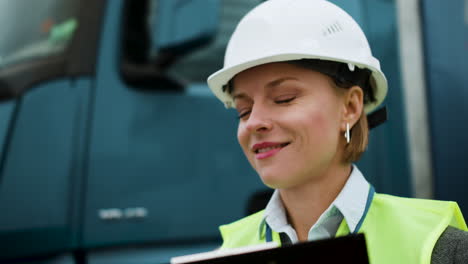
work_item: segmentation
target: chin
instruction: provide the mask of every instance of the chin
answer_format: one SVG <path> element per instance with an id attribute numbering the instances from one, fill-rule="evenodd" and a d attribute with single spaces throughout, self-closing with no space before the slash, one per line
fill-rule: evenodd
<path id="1" fill-rule="evenodd" d="M 284 188 L 288 186 L 288 180 L 280 177 L 282 176 L 276 173 L 274 174 L 260 174 L 260 177 L 263 183 L 270 188 L 276 189 L 280 189 Z"/>
<path id="2" fill-rule="evenodd" d="M 277 189 L 287 189 L 295 187 L 303 184 L 307 182 L 308 178 L 305 178 L 300 175 L 295 174 L 291 171 L 282 171 L 276 170 L 275 173 L 265 173 L 265 170 L 262 174 L 258 173 L 263 183 L 270 188 Z"/>

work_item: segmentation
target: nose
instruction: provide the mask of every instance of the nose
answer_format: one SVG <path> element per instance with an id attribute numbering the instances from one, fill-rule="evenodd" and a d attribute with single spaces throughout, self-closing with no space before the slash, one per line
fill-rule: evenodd
<path id="1" fill-rule="evenodd" d="M 272 122 L 268 115 L 268 111 L 265 109 L 259 106 L 254 106 L 251 111 L 245 125 L 245 128 L 251 133 L 262 133 L 270 131 L 273 127 Z"/>

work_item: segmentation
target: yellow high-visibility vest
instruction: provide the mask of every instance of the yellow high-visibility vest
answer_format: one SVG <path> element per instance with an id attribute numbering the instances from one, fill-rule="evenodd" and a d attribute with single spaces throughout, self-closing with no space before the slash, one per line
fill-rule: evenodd
<path id="1" fill-rule="evenodd" d="M 365 234 L 370 263 L 379 264 L 409 263 L 414 264 L 430 264 L 432 251 L 438 239 L 445 229 L 450 226 L 463 230 L 468 230 L 466 223 L 456 202 L 452 202 L 398 197 L 376 193 L 371 200 L 369 208 L 364 216 L 361 227 L 356 232 Z M 224 241 L 221 248 L 232 248 L 265 243 L 267 235 L 267 228 L 263 216 L 264 210 L 227 225 L 219 226 Z M 351 233 L 344 219 L 338 229 L 336 236 L 343 236 Z M 282 244 L 278 233 L 272 232 L 272 240 Z"/>

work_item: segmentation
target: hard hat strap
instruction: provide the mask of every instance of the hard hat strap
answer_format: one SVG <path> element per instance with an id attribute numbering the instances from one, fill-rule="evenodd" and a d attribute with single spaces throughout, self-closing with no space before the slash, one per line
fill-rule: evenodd
<path id="1" fill-rule="evenodd" d="M 372 129 L 384 123 L 388 118 L 387 109 L 385 106 L 367 115 L 369 129 Z"/>

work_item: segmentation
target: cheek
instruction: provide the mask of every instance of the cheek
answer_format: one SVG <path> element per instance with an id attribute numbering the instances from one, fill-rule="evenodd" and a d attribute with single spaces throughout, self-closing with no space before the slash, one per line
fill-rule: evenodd
<path id="1" fill-rule="evenodd" d="M 329 126 L 335 124 L 340 118 L 341 109 L 340 111 L 341 101 L 340 96 L 332 93 L 323 93 L 323 96 L 319 98 L 316 102 L 314 106 L 314 110 L 316 120 L 315 121 L 319 124 L 325 126 Z"/>
<path id="2" fill-rule="evenodd" d="M 248 149 L 248 136 L 244 127 L 241 123 L 240 125 L 239 123 L 237 131 L 237 136 L 238 142 L 244 152 Z M 245 154 L 247 154 L 246 152 Z"/>
<path id="3" fill-rule="evenodd" d="M 337 111 L 329 111 L 328 107 L 323 107 L 323 105 L 319 105 L 321 106 L 310 110 L 307 115 L 303 116 L 302 124 L 305 132 L 305 136 L 308 142 L 306 143 L 311 143 L 311 145 L 315 145 L 323 143 L 330 144 L 330 140 L 335 138 L 336 134 L 339 130 L 339 123 L 337 119 L 335 113 Z"/>
<path id="4" fill-rule="evenodd" d="M 311 121 L 311 128 L 314 132 L 314 133 L 322 135 L 327 134 L 330 130 L 331 126 L 330 117 L 325 114 L 326 113 L 321 112 L 317 112 L 316 114 L 312 116 Z"/>

